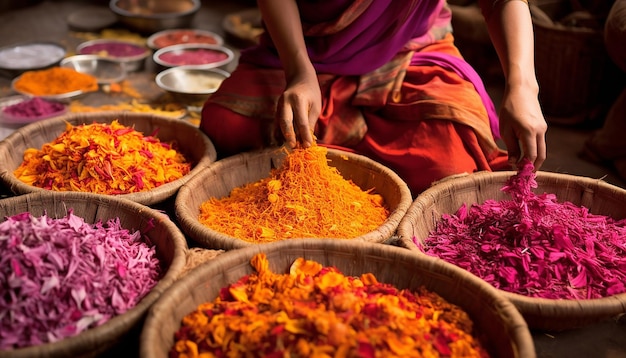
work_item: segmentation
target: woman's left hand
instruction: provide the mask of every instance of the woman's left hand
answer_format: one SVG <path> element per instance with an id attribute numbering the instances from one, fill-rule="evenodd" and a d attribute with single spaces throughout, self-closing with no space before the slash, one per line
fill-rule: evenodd
<path id="1" fill-rule="evenodd" d="M 535 170 L 539 170 L 547 156 L 546 140 L 547 124 L 543 115 L 538 99 L 537 90 L 530 87 L 507 87 L 505 90 L 499 116 L 500 116 L 500 134 L 507 148 L 510 163 L 512 168 L 516 168 L 517 163 L 523 158 L 527 158 L 534 166 Z"/>

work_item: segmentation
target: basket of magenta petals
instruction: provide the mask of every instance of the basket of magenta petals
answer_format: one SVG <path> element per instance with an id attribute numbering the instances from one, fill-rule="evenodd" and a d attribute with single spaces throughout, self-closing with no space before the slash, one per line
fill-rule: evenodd
<path id="1" fill-rule="evenodd" d="M 126 199 L 89 193 L 42 191 L 0 199 L 0 321 L 0 357 L 82 357 L 111 356 L 111 352 L 123 351 L 125 356 L 132 355 L 137 334 L 148 308 L 169 285 L 174 282 L 183 270 L 187 245 L 183 234 L 165 213 Z"/>
<path id="2" fill-rule="evenodd" d="M 517 171 L 476 173 L 441 181 L 425 191 L 416 198 L 399 225 L 398 230 L 401 245 L 417 252 L 436 257 L 466 270 L 496 287 L 517 306 L 530 327 L 545 330 L 561 330 L 579 327 L 626 313 L 626 190 L 597 179 L 549 172 L 534 171 L 531 162 L 523 161 Z"/>

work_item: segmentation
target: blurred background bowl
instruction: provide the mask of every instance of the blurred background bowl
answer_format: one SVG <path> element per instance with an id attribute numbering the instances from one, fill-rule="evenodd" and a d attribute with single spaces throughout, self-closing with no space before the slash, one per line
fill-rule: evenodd
<path id="1" fill-rule="evenodd" d="M 169 30 L 165 30 L 152 34 L 146 41 L 148 47 L 154 50 L 158 50 L 165 47 L 174 45 L 185 44 L 198 44 L 219 45 L 223 45 L 224 42 L 221 36 L 211 31 L 198 29 L 171 29 Z"/>
<path id="2" fill-rule="evenodd" d="M 20 79 L 22 75 L 20 75 L 12 80 L 11 85 L 13 91 L 19 94 L 29 97 L 40 97 L 49 100 L 62 102 L 67 103 L 86 94 L 83 90 L 77 90 L 64 93 L 55 94 L 41 95 L 25 92 L 20 90 L 16 88 L 16 82 Z"/>
<path id="3" fill-rule="evenodd" d="M 211 69 L 194 68 L 185 66 L 179 67 L 173 67 L 158 73 L 155 79 L 158 86 L 172 95 L 176 99 L 188 102 L 204 101 L 213 93 L 217 90 L 223 81 L 231 75 L 224 70 L 215 68 Z"/>
<path id="4" fill-rule="evenodd" d="M 193 19 L 201 7 L 201 0 L 179 0 L 175 1 L 169 0 L 111 0 L 109 4 L 110 9 L 117 17 L 119 22 L 133 30 L 145 34 L 151 34 L 163 30 L 169 29 L 190 27 Z"/>
<path id="5" fill-rule="evenodd" d="M 153 59 L 156 64 L 166 68 L 180 66 L 185 66 L 199 68 L 220 68 L 225 69 L 234 59 L 234 52 L 227 47 L 218 45 L 196 44 L 181 44 L 164 47 L 158 50 L 153 55 Z"/>
<path id="6" fill-rule="evenodd" d="M 125 72 L 131 72 L 141 70 L 145 64 L 145 59 L 150 56 L 150 50 L 146 47 L 134 42 L 110 39 L 97 39 L 84 42 L 77 46 L 76 52 L 81 55 L 95 55 L 113 60 L 119 62 L 123 65 Z"/>
<path id="7" fill-rule="evenodd" d="M 52 42 L 27 42 L 0 47 L 0 69 L 13 77 L 17 76 L 26 71 L 42 69 L 58 65 L 61 60 L 65 57 L 67 52 L 65 48 L 59 44 Z"/>
<path id="8" fill-rule="evenodd" d="M 99 84 L 107 84 L 119 82 L 126 78 L 126 71 L 124 65 L 118 61 L 96 55 L 76 55 L 65 58 L 61 62 L 59 66 L 71 68 L 79 72 L 89 74 L 97 78 Z"/>

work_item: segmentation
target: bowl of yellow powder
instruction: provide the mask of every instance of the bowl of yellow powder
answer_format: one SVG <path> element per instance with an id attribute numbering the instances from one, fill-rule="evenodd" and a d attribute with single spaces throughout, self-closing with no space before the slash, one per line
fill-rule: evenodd
<path id="1" fill-rule="evenodd" d="M 319 146 L 306 149 L 299 149 L 289 152 L 280 148 L 272 148 L 260 151 L 244 153 L 220 160 L 200 172 L 181 188 L 176 198 L 175 209 L 181 227 L 187 235 L 201 246 L 229 250 L 257 244 L 304 237 L 384 243 L 393 238 L 397 225 L 405 213 L 412 200 L 408 187 L 393 171 L 370 159 L 356 154 Z"/>
<path id="2" fill-rule="evenodd" d="M 69 101 L 90 92 L 98 91 L 98 79 L 94 76 L 90 74 L 80 72 L 72 68 L 55 66 L 46 69 L 27 71 L 12 80 L 11 86 L 14 91 L 20 94 L 31 97 L 38 97 L 53 100 Z"/>

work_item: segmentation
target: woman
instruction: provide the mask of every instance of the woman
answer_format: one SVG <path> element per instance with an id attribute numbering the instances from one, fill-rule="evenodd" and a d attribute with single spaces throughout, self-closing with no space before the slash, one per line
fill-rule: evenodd
<path id="1" fill-rule="evenodd" d="M 545 134 L 547 127 L 537 99 L 538 87 L 534 71 L 533 33 L 528 4 L 520 0 L 484 0 L 480 4 L 506 77 L 506 85 L 499 119 L 479 77 L 464 60 L 454 44 L 450 24 L 451 14 L 445 0 L 345 0 L 327 1 L 305 0 L 259 0 L 258 4 L 266 29 L 259 45 L 243 51 L 237 68 L 203 107 L 201 128 L 213 141 L 220 157 L 272 145 L 309 146 L 314 142 L 357 152 L 378 161 L 396 171 L 407 183 L 415 196 L 439 179 L 466 172 L 509 169 L 523 157 L 530 159 L 538 170 L 546 156 Z M 495 144 L 500 134 L 508 150 L 508 155 Z"/>

